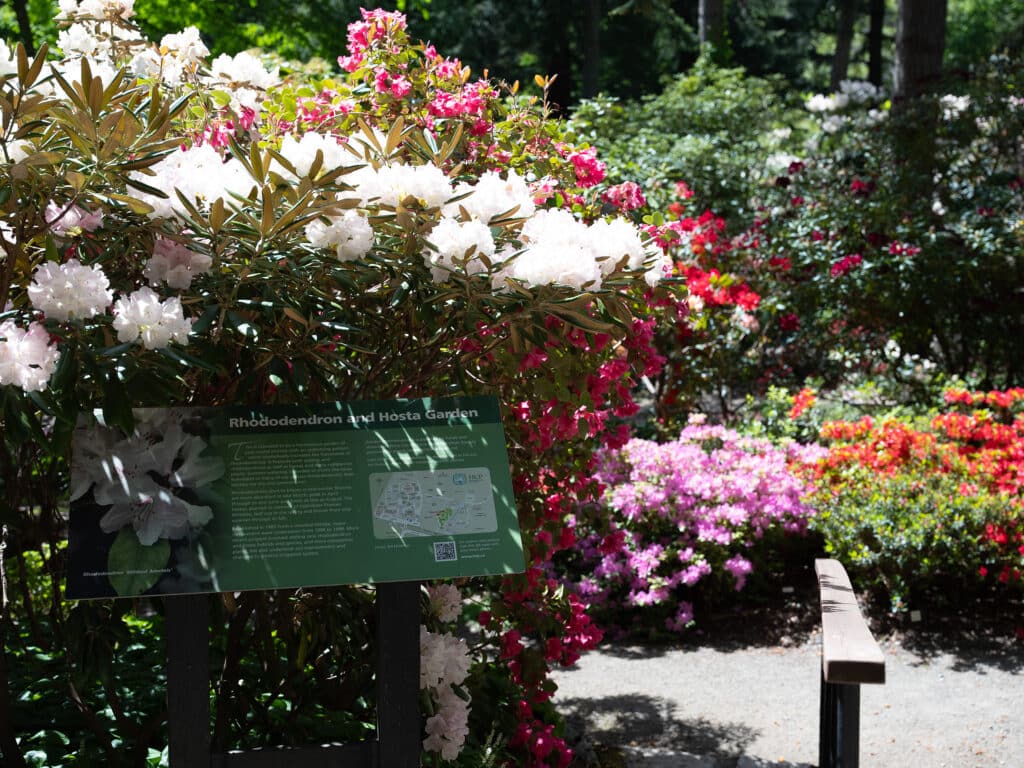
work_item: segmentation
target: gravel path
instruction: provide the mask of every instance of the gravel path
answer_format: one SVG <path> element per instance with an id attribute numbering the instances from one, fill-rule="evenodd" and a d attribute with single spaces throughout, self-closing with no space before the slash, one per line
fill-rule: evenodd
<path id="1" fill-rule="evenodd" d="M 574 668 L 555 673 L 559 689 L 554 701 L 572 727 L 585 734 L 579 748 L 585 757 L 588 743 L 621 746 L 631 755 L 626 764 L 651 768 L 711 768 L 817 764 L 820 638 L 815 632 L 792 647 L 672 648 L 609 644 L 584 656 Z M 860 751 L 862 768 L 963 768 L 1024 767 L 1024 645 L 1010 641 L 973 648 L 953 645 L 952 651 L 883 640 L 887 672 L 886 685 L 862 687 Z"/>

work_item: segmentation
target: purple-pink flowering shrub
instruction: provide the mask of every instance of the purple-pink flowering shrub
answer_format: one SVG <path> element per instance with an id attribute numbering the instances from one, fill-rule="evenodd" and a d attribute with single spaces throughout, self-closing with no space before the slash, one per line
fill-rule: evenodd
<path id="1" fill-rule="evenodd" d="M 764 439 L 746 438 L 725 427 L 691 422 L 674 441 L 662 444 L 635 438 L 620 449 L 600 452 L 594 476 L 605 486 L 602 509 L 580 510 L 575 519 L 579 541 L 572 557 L 564 562 L 563 580 L 590 602 L 604 622 L 679 632 L 693 621 L 695 602 L 741 590 L 781 536 L 804 536 L 813 509 L 803 502 L 804 483 L 787 469 L 793 460 L 814 460 L 819 448 L 796 445 L 779 447 Z"/>

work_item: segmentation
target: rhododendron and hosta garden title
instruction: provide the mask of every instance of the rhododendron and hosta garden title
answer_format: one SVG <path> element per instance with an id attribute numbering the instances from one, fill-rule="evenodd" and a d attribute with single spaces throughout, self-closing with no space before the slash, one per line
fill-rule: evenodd
<path id="1" fill-rule="evenodd" d="M 677 321 L 669 258 L 624 215 L 643 200 L 638 189 L 623 186 L 601 200 L 602 166 L 593 149 L 565 144 L 543 99 L 483 80 L 430 46 L 412 44 L 402 14 L 367 10 L 350 28 L 338 75 L 283 74 L 249 53 L 212 59 L 194 27 L 152 43 L 132 24 L 133 0 L 60 0 L 60 56 L 0 48 L 0 160 L 0 395 L 3 424 L 3 521 L 14 534 L 12 552 L 43 552 L 43 568 L 59 575 L 64 524 L 58 508 L 71 490 L 66 460 L 77 415 L 98 409 L 107 423 L 133 433 L 132 406 L 264 404 L 491 393 L 502 400 L 528 565 L 523 575 L 462 586 L 487 608 L 480 612 L 481 642 L 472 649 L 440 631 L 459 614 L 456 587 L 446 587 L 422 634 L 426 761 L 478 760 L 486 753 L 515 765 L 567 765 L 571 754 L 553 732 L 548 667 L 572 661 L 599 638 L 580 602 L 547 580 L 544 563 L 575 539 L 564 523 L 570 506 L 594 491 L 588 453 L 603 433 L 621 445 L 624 434 L 609 422 L 636 411 L 629 390 L 661 363 L 651 346 L 659 316 Z M 284 660 L 328 690 L 322 697 L 295 699 L 293 716 L 341 717 L 319 701 L 360 703 L 346 686 L 365 658 L 353 620 L 366 615 L 364 589 L 351 587 L 283 594 L 248 593 L 218 602 L 214 630 L 226 675 L 215 688 L 215 743 L 265 745 L 274 733 L 245 727 L 260 710 L 301 683 L 270 674 Z M 54 602 L 49 619 L 62 627 L 59 641 L 82 654 L 71 686 L 85 730 L 108 710 L 90 686 L 119 673 L 119 642 L 84 644 L 81 633 L 127 633 L 123 611 Z M 118 737 L 138 750 L 152 746 L 152 729 L 129 729 Z"/>

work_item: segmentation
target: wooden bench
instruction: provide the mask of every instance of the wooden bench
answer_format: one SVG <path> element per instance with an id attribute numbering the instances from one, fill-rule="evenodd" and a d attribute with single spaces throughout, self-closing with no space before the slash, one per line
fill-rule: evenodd
<path id="1" fill-rule="evenodd" d="M 830 559 L 816 559 L 815 566 L 819 584 L 822 618 L 822 656 L 819 750 L 819 768 L 857 768 L 859 761 L 859 728 L 860 684 L 883 684 L 885 680 L 885 660 L 860 611 L 848 575 L 840 562 Z"/>

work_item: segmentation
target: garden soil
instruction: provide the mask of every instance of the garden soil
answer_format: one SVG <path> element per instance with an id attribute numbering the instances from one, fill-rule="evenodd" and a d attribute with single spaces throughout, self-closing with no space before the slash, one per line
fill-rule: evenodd
<path id="1" fill-rule="evenodd" d="M 740 611 L 702 624 L 678 645 L 610 641 L 584 656 L 576 666 L 554 674 L 559 689 L 553 702 L 567 719 L 567 735 L 578 751 L 577 765 L 628 768 L 751 768 L 817 765 L 821 642 L 815 606 L 790 601 L 784 610 Z M 955 616 L 924 616 L 921 621 L 872 627 L 886 657 L 886 684 L 862 686 L 860 745 L 861 768 L 1024 768 L 1024 641 L 1015 636 L 1014 621 L 999 620 L 970 626 Z"/>

